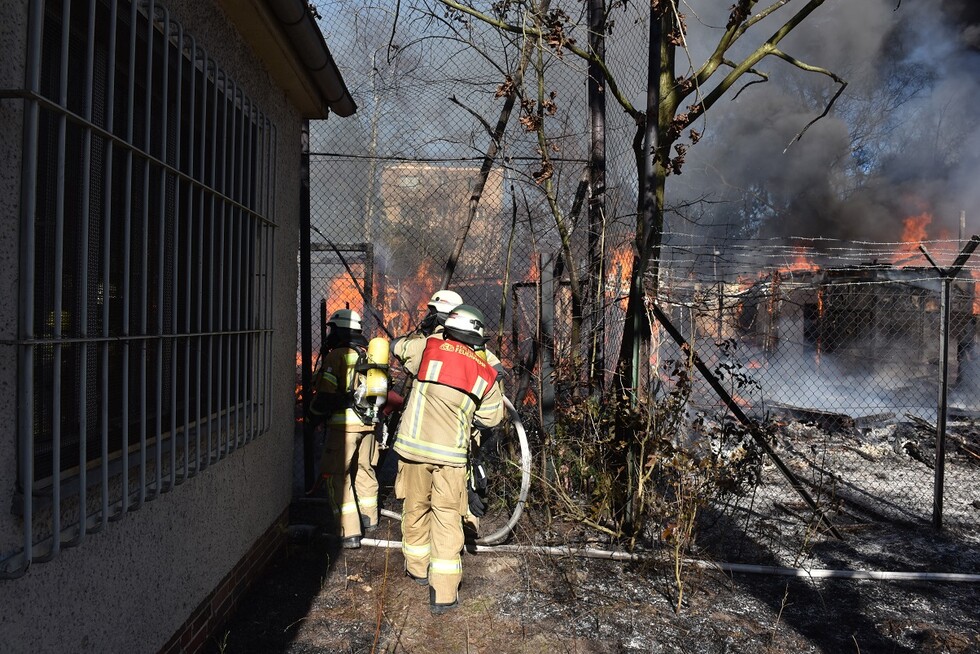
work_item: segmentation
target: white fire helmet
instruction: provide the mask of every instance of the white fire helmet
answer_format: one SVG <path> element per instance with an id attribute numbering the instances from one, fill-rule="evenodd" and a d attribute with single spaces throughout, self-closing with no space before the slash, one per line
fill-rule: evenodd
<path id="1" fill-rule="evenodd" d="M 484 317 L 480 310 L 472 306 L 461 304 L 451 311 L 444 325 L 446 335 L 455 340 L 474 346 L 480 346 L 486 343 Z"/>
<path id="2" fill-rule="evenodd" d="M 326 324 L 334 328 L 341 329 L 348 329 L 354 331 L 361 331 L 361 316 L 355 311 L 347 309 L 342 309 L 334 312 L 329 319 Z"/>
<path id="3" fill-rule="evenodd" d="M 455 308 L 463 303 L 462 297 L 457 293 L 453 291 L 444 289 L 435 292 L 432 296 L 428 304 L 429 308 L 433 309 L 438 313 L 448 314 Z"/>

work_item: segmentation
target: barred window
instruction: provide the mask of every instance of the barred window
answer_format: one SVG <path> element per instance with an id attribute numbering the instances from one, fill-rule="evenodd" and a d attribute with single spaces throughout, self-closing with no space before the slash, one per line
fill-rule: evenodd
<path id="1" fill-rule="evenodd" d="M 269 429 L 272 275 L 274 246 L 275 126 L 208 53 L 159 3 L 118 0 L 76 0 L 69 2 L 33 2 L 24 121 L 25 138 L 19 354 L 19 483 L 26 520 L 25 551 L 56 552 L 63 539 L 76 538 L 194 475 Z"/>

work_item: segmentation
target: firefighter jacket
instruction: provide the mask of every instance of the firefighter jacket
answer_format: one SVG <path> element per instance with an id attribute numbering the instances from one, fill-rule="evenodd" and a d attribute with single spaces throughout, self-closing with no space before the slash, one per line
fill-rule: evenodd
<path id="1" fill-rule="evenodd" d="M 392 342 L 391 349 L 392 354 L 399 360 L 404 368 L 410 371 L 413 378 L 418 368 L 427 337 L 418 330 L 405 336 L 397 338 Z M 505 372 L 501 360 L 495 354 L 488 350 L 484 350 L 485 359 L 497 373 L 497 383 L 503 393 L 503 379 Z M 437 326 L 432 335 L 442 336 L 444 332 L 443 326 Z M 406 396 L 411 387 L 411 379 L 408 379 L 402 393 Z"/>
<path id="2" fill-rule="evenodd" d="M 353 347 L 341 345 L 328 351 L 323 360 L 319 378 L 315 385 L 316 392 L 311 405 L 311 413 L 325 415 L 324 423 L 328 426 L 342 428 L 348 431 L 373 431 L 373 425 L 365 424 L 353 407 L 353 399 L 351 390 L 354 386 L 355 378 L 355 366 L 358 361 L 359 351 Z"/>
<path id="3" fill-rule="evenodd" d="M 496 382 L 497 372 L 467 345 L 444 338 L 440 332 L 423 339 L 412 339 L 409 343 L 413 350 L 407 359 L 406 369 L 416 378 L 400 422 L 394 448 L 404 458 L 411 461 L 461 467 L 466 466 L 472 425 L 492 428 L 501 422 L 505 414 L 501 387 Z"/>

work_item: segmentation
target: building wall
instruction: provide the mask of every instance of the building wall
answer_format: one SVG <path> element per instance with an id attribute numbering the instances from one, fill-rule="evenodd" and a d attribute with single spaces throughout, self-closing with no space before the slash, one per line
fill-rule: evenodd
<path id="1" fill-rule="evenodd" d="M 17 337 L 18 253 L 18 228 L 22 138 L 18 128 L 22 120 L 22 101 L 12 99 L 0 99 L 0 161 L 4 162 L 0 167 L 0 293 L 4 299 L 0 304 L 0 535 L 12 528 L 9 514 L 13 490 L 16 482 L 16 350 L 10 343 Z M 27 13 L 26 3 L 0 2 L 0 47 L 3 53 L 3 63 L 0 67 L 0 90 L 23 87 L 24 69 L 24 49 L 15 45 L 21 42 L 26 31 Z M 6 588 L 0 585 L 0 608 L 6 596 Z M 0 609 L 0 633 L 4 622 L 4 612 Z"/>
<path id="2" fill-rule="evenodd" d="M 80 546 L 61 551 L 51 562 L 37 562 L 20 578 L 0 581 L 0 650 L 10 654 L 24 652 L 156 652 L 163 648 L 261 536 L 280 521 L 291 499 L 297 271 L 296 265 L 299 201 L 299 152 L 301 119 L 218 8 L 200 0 L 165 0 L 169 14 L 195 36 L 277 125 L 276 220 L 273 308 L 275 318 L 272 429 L 218 463 L 109 526 L 101 533 L 87 535 Z M 7 542 L 21 532 L 20 520 L 10 512 L 16 479 L 16 351 L 10 342 L 17 337 L 16 303 L 21 131 L 21 100 L 0 99 L 0 210 L 0 348 L 0 541 Z M 0 43 L 5 59 L 0 69 L 0 88 L 22 88 L 27 0 L 0 3 Z"/>

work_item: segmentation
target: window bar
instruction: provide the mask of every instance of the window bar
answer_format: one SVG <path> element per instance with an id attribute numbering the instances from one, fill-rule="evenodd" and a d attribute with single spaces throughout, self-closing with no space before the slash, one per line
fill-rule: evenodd
<path id="1" fill-rule="evenodd" d="M 18 347 L 18 446 L 20 469 L 20 488 L 23 504 L 23 552 L 19 567 L 15 559 L 8 560 L 1 571 L 4 578 L 20 577 L 30 567 L 33 557 L 33 523 L 34 443 L 33 435 L 34 373 L 34 324 L 36 241 L 34 218 L 37 204 L 36 198 L 40 107 L 36 101 L 26 99 L 24 109 L 24 151 L 21 182 L 21 208 L 19 229 L 21 237 L 21 256 L 19 264 L 20 290 L 18 317 L 21 343 Z M 29 92 L 37 94 L 40 88 L 41 46 L 43 27 L 43 6 L 39 3 L 31 3 L 28 19 L 28 50 L 26 59 L 25 84 Z"/>
<path id="2" fill-rule="evenodd" d="M 217 80 L 219 72 L 216 63 L 212 85 L 212 122 L 210 126 L 211 139 L 210 158 L 210 187 L 208 192 L 210 211 L 210 232 L 208 242 L 209 254 L 207 258 L 208 274 L 208 282 L 206 288 L 208 312 L 207 337 L 207 426 L 207 453 L 202 464 L 206 467 L 211 464 L 214 398 L 213 385 L 214 366 L 213 368 L 214 332 L 215 322 L 213 296 L 215 260 L 215 195 L 213 191 L 216 187 L 216 163 L 218 116 L 218 87 Z"/>
<path id="3" fill-rule="evenodd" d="M 102 503 L 100 530 L 107 525 L 110 517 L 109 466 L 109 353 L 111 287 L 110 276 L 110 263 L 112 259 L 111 240 L 114 143 L 111 139 L 105 139 L 106 145 L 103 192 L 102 286 L 101 290 L 102 308 L 102 336 L 104 340 L 99 345 L 101 357 L 100 374 L 100 464 Z M 110 5 L 108 54 L 106 68 L 107 88 L 106 111 L 106 131 L 112 134 L 114 130 L 116 42 L 118 22 L 118 0 L 113 0 Z"/>
<path id="4" fill-rule="evenodd" d="M 88 389 L 87 385 L 89 322 L 89 230 L 91 191 L 92 130 L 86 126 L 83 135 L 82 172 L 82 190 L 80 204 L 80 237 L 78 250 L 80 254 L 79 270 L 80 274 L 79 292 L 79 375 L 78 382 L 79 432 L 79 461 L 78 530 L 76 536 L 70 541 L 66 542 L 64 546 L 76 546 L 82 543 L 86 534 L 88 485 L 87 473 L 88 465 Z M 85 71 L 85 100 L 83 116 L 87 123 L 91 123 L 93 113 L 96 3 L 92 2 L 89 6 L 86 35 L 87 39 Z"/>
<path id="5" fill-rule="evenodd" d="M 223 324 L 223 290 L 225 273 L 224 252 L 225 239 L 224 235 L 226 203 L 223 198 L 227 196 L 227 185 L 226 181 L 228 164 L 227 148 L 229 135 L 228 130 L 229 114 L 227 104 L 227 78 L 223 70 L 220 74 L 222 83 L 219 87 L 217 75 L 215 81 L 216 93 L 220 99 L 221 131 L 220 156 L 216 150 L 213 154 L 215 160 L 221 165 L 214 182 L 214 187 L 222 196 L 218 201 L 218 208 L 213 214 L 215 234 L 213 240 L 215 251 L 215 281 L 211 288 L 213 319 L 212 331 L 215 344 L 210 365 L 214 371 L 215 383 L 213 390 L 215 399 L 215 409 L 212 415 L 216 423 L 216 435 L 214 460 L 218 461 L 224 457 L 224 435 L 222 406 L 226 406 L 223 396 L 223 371 L 222 366 L 224 345 Z"/>
<path id="6" fill-rule="evenodd" d="M 269 408 L 267 412 L 267 421 L 263 428 L 267 429 L 271 426 L 272 412 L 272 384 L 269 383 L 273 367 L 272 328 L 273 324 L 272 313 L 272 293 L 275 287 L 275 259 L 274 261 L 276 231 L 274 227 L 274 220 L 275 192 L 277 180 L 277 170 L 273 163 L 278 161 L 277 154 L 278 148 L 277 131 L 270 121 L 271 135 L 270 133 L 271 145 L 269 166 L 272 173 L 269 180 L 269 206 L 268 211 L 265 215 L 270 217 L 269 234 L 269 252 L 266 264 L 268 273 L 268 280 L 267 301 L 269 314 L 266 325 L 268 345 L 267 349 L 266 376 L 264 381 Z"/>
<path id="7" fill-rule="evenodd" d="M 122 413 L 121 456 L 122 465 L 121 486 L 121 501 L 122 505 L 120 517 L 124 517 L 129 509 L 129 393 L 130 333 L 132 214 L 133 176 L 133 150 L 127 148 L 125 162 L 123 222 L 123 255 L 122 312 L 122 376 L 123 384 L 121 409 Z M 136 29 L 138 14 L 137 4 L 133 2 L 130 8 L 126 143 L 132 144 L 134 133 L 136 58 Z"/>
<path id="8" fill-rule="evenodd" d="M 235 246 L 233 251 L 235 260 L 235 269 L 233 273 L 233 296 L 235 300 L 232 304 L 232 326 L 235 331 L 232 346 L 235 374 L 234 378 L 235 436 L 235 445 L 236 449 L 243 444 L 242 425 L 245 418 L 241 379 L 243 364 L 242 342 L 245 323 L 241 320 L 242 300 L 242 285 L 244 257 L 241 249 L 244 243 L 245 213 L 236 206 L 231 209 L 235 218 Z M 235 182 L 235 197 L 240 204 L 244 204 L 246 200 L 243 193 L 243 177 L 246 158 L 246 137 L 249 119 L 246 96 L 240 88 L 236 88 L 236 99 L 240 94 L 241 100 L 239 127 L 236 143 L 238 148 L 237 171 Z"/>
<path id="9" fill-rule="evenodd" d="M 165 338 L 165 252 L 167 216 L 166 210 L 167 200 L 167 180 L 169 176 L 166 166 L 160 166 L 158 178 L 159 189 L 157 238 L 158 242 L 157 283 L 156 362 L 155 465 L 155 493 L 153 497 L 158 497 L 163 491 L 163 426 L 164 350 L 170 339 Z M 162 108 L 160 135 L 160 160 L 168 164 L 169 76 L 169 64 L 170 32 L 169 11 L 161 5 L 153 10 L 161 13 L 162 30 L 161 49 L 162 70 L 160 84 L 161 88 Z M 171 423 L 170 436 L 171 452 L 174 452 L 173 441 L 175 434 Z M 147 143 L 147 152 L 152 151 Z M 155 12 L 150 14 L 155 18 Z"/>
<path id="10" fill-rule="evenodd" d="M 184 303 L 185 309 L 184 332 L 184 427 L 183 480 L 189 478 L 191 404 L 190 398 L 191 356 L 194 339 L 192 335 L 192 263 L 193 257 L 192 228 L 194 221 L 193 186 L 188 183 L 186 206 L 186 244 L 185 248 Z M 187 173 L 191 178 L 195 178 L 195 145 L 194 138 L 196 126 L 196 75 L 197 47 L 195 38 L 189 34 L 189 64 L 188 71 L 190 95 L 188 105 L 188 119 L 189 123 L 187 155 Z M 199 428 L 194 430 L 199 434 Z"/>
<path id="11" fill-rule="evenodd" d="M 244 382 L 242 394 L 246 407 L 243 426 L 245 443 L 251 442 L 253 435 L 252 428 L 254 421 L 252 398 L 254 362 L 252 346 L 255 322 L 250 319 L 253 296 L 255 247 L 254 230 L 254 221 L 249 213 L 242 212 L 242 219 L 247 227 L 243 237 L 246 241 L 245 251 L 249 254 L 246 261 L 247 275 L 241 277 L 249 281 L 244 286 L 244 292 L 240 294 L 245 300 L 240 308 L 239 319 L 242 324 L 248 326 L 250 330 L 240 341 L 240 360 L 245 360 L 246 366 L 243 377 Z M 254 195 L 255 184 L 254 173 L 254 165 L 243 166 L 242 184 L 244 204 L 251 209 L 255 210 Z M 255 152 L 255 133 L 257 109 L 249 102 L 245 161 L 254 162 Z"/>
<path id="12" fill-rule="evenodd" d="M 150 177 L 151 161 L 147 158 L 142 158 L 143 168 L 142 200 L 140 246 L 140 260 L 139 369 L 140 415 L 139 424 L 139 457 L 138 476 L 139 484 L 136 508 L 140 508 L 146 500 L 147 490 L 147 452 L 148 388 L 147 377 L 149 338 L 148 332 L 149 276 L 149 220 L 151 193 L 151 181 Z M 153 96 L 152 98 L 154 46 L 153 0 L 149 0 L 147 12 L 146 41 L 146 60 L 144 109 L 145 115 L 142 151 L 148 154 L 152 151 Z"/>
<path id="13" fill-rule="evenodd" d="M 257 370 L 257 379 L 262 380 L 265 374 L 265 333 L 263 329 L 266 321 L 266 279 L 265 274 L 266 270 L 265 261 L 266 254 L 265 239 L 266 228 L 264 223 L 258 223 L 257 228 L 257 243 L 256 257 L 257 265 L 256 292 L 258 300 L 255 315 L 256 322 L 260 330 L 255 336 L 254 340 L 256 357 L 254 366 Z M 266 208 L 268 165 L 264 164 L 257 166 L 257 172 L 260 179 L 257 188 L 257 199 L 256 208 L 265 216 L 269 215 Z M 257 125 L 257 140 L 263 156 L 260 162 L 268 162 L 268 131 L 266 123 L 263 119 Z M 258 419 L 260 424 L 264 423 L 266 406 L 264 400 L 264 396 L 260 394 L 265 388 L 261 386 L 256 386 L 255 398 L 259 411 Z"/>
<path id="14" fill-rule="evenodd" d="M 196 407 L 197 413 L 196 425 L 195 474 L 202 470 L 202 433 L 204 410 L 203 378 L 202 365 L 204 342 L 202 337 L 204 324 L 203 315 L 204 271 L 204 236 L 205 194 L 203 188 L 198 190 L 198 210 L 195 215 L 197 222 L 197 256 L 194 266 L 197 278 L 196 307 L 196 331 L 195 340 L 196 364 L 195 368 L 197 381 L 196 387 L 197 397 Z M 207 133 L 207 71 L 210 63 L 206 51 L 203 47 L 199 50 L 202 56 L 200 72 L 201 88 L 201 129 L 202 136 L 198 149 L 199 160 L 197 170 L 197 177 L 203 186 L 205 179 L 205 164 L 207 148 L 207 142 L 203 135 Z M 194 77 L 198 77 L 196 70 Z"/>
<path id="15" fill-rule="evenodd" d="M 256 281 L 260 304 L 257 313 L 257 322 L 262 329 L 257 335 L 256 344 L 257 367 L 259 371 L 259 379 L 264 379 L 267 373 L 265 352 L 267 348 L 265 326 L 268 319 L 267 315 L 269 302 L 266 294 L 268 293 L 267 262 L 268 251 L 267 244 L 267 229 L 265 224 L 259 224 L 259 242 L 257 255 L 259 279 Z M 260 125 L 261 147 L 265 156 L 261 172 L 261 176 L 259 210 L 268 217 L 268 182 L 270 171 L 268 156 L 270 145 L 268 121 L 264 120 Z M 264 385 L 257 389 L 256 398 L 260 408 L 260 421 L 264 424 L 266 420 L 267 405 Z"/>
<path id="16" fill-rule="evenodd" d="M 233 299 L 231 287 L 233 283 L 235 233 L 234 224 L 235 206 L 225 202 L 223 211 L 221 247 L 222 257 L 222 282 L 218 287 L 222 297 L 221 303 L 222 339 L 220 358 L 225 361 L 219 379 L 223 386 L 224 401 L 222 402 L 224 422 L 223 434 L 225 439 L 224 456 L 228 455 L 234 449 L 232 437 L 233 425 L 232 378 L 231 371 L 233 366 L 231 351 L 233 339 L 231 319 L 231 306 Z M 236 104 L 236 84 L 225 76 L 225 105 L 227 113 L 225 148 L 226 152 L 224 175 L 224 196 L 234 199 L 234 181 L 237 150 L 237 129 L 239 113 Z"/>
<path id="17" fill-rule="evenodd" d="M 217 245 L 218 253 L 217 276 L 216 329 L 217 348 L 216 359 L 217 387 L 215 393 L 217 401 L 216 414 L 218 432 L 217 437 L 216 460 L 223 459 L 227 451 L 228 437 L 226 423 L 228 415 L 228 405 L 225 386 L 224 353 L 227 337 L 225 333 L 225 296 L 224 289 L 227 276 L 225 258 L 226 243 L 225 228 L 227 221 L 228 205 L 224 198 L 229 197 L 229 172 L 231 168 L 228 147 L 232 132 L 233 111 L 228 106 L 230 82 L 226 73 L 221 71 L 222 140 L 220 160 L 221 165 L 220 182 L 216 186 L 221 192 L 220 206 L 215 218 L 219 220 Z"/>
<path id="18" fill-rule="evenodd" d="M 269 320 L 269 314 L 271 302 L 268 295 L 269 289 L 268 268 L 268 229 L 266 224 L 261 224 L 260 229 L 260 248 L 258 256 L 261 277 L 259 286 L 260 290 L 261 306 L 258 316 L 258 322 L 263 329 L 258 336 L 257 340 L 258 344 L 257 353 L 260 378 L 264 380 L 268 375 L 266 354 L 268 346 L 265 328 Z M 271 150 L 271 132 L 268 120 L 264 120 L 262 126 L 262 146 L 265 164 L 262 176 L 262 202 L 260 206 L 264 216 L 269 216 L 269 188 L 271 172 L 271 163 L 268 158 Z M 257 391 L 257 397 L 262 409 L 261 421 L 264 425 L 267 420 L 268 404 L 265 394 L 265 384 Z"/>
<path id="19" fill-rule="evenodd" d="M 180 279 L 180 192 L 183 181 L 178 177 L 174 181 L 174 189 L 173 246 L 172 250 L 173 264 L 172 287 L 172 314 L 171 325 L 172 341 L 170 360 L 171 370 L 170 459 L 170 472 L 169 487 L 171 491 L 177 485 L 177 441 L 178 429 L 177 425 L 178 385 L 178 362 L 182 342 L 179 335 L 178 314 Z M 183 102 L 184 35 L 182 25 L 176 22 L 176 78 L 175 82 L 176 94 L 175 101 L 176 113 L 174 120 L 176 137 L 172 165 L 181 170 L 181 154 Z M 183 429 L 184 446 L 182 452 L 186 462 L 186 442 L 187 426 L 185 421 Z"/>
<path id="20" fill-rule="evenodd" d="M 237 401 L 237 380 L 238 362 L 233 353 L 237 351 L 238 331 L 235 320 L 236 294 L 240 240 L 240 231 L 238 223 L 238 207 L 230 204 L 228 213 L 229 217 L 229 232 L 228 242 L 232 244 L 229 252 L 228 273 L 228 300 L 226 304 L 227 318 L 227 329 L 231 332 L 227 338 L 228 356 L 227 368 L 229 373 L 226 377 L 228 389 L 229 450 L 237 449 L 239 444 L 238 433 L 238 424 L 240 413 Z M 231 105 L 234 110 L 232 142 L 232 155 L 229 161 L 229 175 L 230 187 L 227 193 L 237 201 L 241 201 L 238 191 L 238 171 L 243 155 L 242 149 L 241 132 L 244 122 L 244 113 L 238 109 L 239 89 L 236 83 L 232 83 Z"/>
<path id="21" fill-rule="evenodd" d="M 52 400 L 52 447 L 51 480 L 52 506 L 51 510 L 52 530 L 51 543 L 47 553 L 36 558 L 41 562 L 49 560 L 57 555 L 61 548 L 61 490 L 62 397 L 63 321 L 64 239 L 65 219 L 65 173 L 66 161 L 67 117 L 61 112 L 58 117 L 56 156 L 56 175 L 55 226 L 53 264 L 53 282 L 52 341 L 53 359 L 51 396 Z M 68 107 L 68 60 L 69 38 L 71 30 L 70 0 L 63 0 L 58 102 L 61 107 Z"/>

